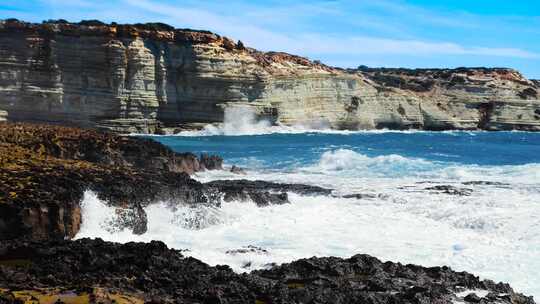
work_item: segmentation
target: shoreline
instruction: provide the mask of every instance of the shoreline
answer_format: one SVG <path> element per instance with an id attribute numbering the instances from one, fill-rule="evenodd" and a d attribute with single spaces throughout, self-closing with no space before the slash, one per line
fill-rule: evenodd
<path id="1" fill-rule="evenodd" d="M 36 297 L 37 289 L 47 289 L 50 297 L 65 299 L 66 295 L 83 294 L 111 301 L 113 295 L 118 293 L 148 302 L 156 297 L 165 302 L 174 299 L 213 301 L 220 298 L 223 303 L 274 303 L 278 301 L 312 301 L 323 304 L 338 298 L 341 304 L 361 300 L 401 302 L 438 299 L 444 303 L 477 299 L 469 293 L 455 296 L 467 290 L 487 290 L 493 293 L 482 293 L 485 303 L 534 303 L 532 299 L 513 292 L 508 285 L 484 281 L 464 272 L 456 273 L 445 267 L 424 268 L 419 266 L 383 263 L 372 257 L 361 255 L 349 259 L 331 258 L 317 258 L 305 259 L 244 275 L 235 274 L 226 266 L 210 267 L 194 258 L 182 258 L 180 251 L 170 250 L 161 242 L 116 244 L 93 240 L 59 241 L 76 235 L 82 219 L 80 211 L 81 193 L 89 189 L 96 191 L 99 197 L 118 209 L 123 219 L 118 226 L 139 235 L 146 231 L 146 214 L 143 208 L 160 200 L 174 200 L 190 204 L 209 204 L 219 207 L 222 201 L 254 201 L 259 207 L 288 203 L 287 192 L 304 193 L 329 193 L 328 189 L 297 184 L 282 184 L 259 181 L 236 180 L 199 183 L 188 175 L 201 170 L 221 170 L 223 160 L 216 156 L 197 156 L 190 153 L 177 153 L 154 141 L 74 128 L 42 125 L 1 123 L 0 148 L 4 153 L 0 157 L 0 165 L 2 195 L 0 201 L 0 300 L 15 301 L 22 290 Z M 137 260 L 136 269 L 130 269 L 132 259 Z M 193 272 L 178 272 L 178 268 Z"/>

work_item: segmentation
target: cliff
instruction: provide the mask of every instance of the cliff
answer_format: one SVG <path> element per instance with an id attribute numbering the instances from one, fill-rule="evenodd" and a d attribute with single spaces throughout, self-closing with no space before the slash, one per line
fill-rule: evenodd
<path id="1" fill-rule="evenodd" d="M 263 53 L 211 32 L 172 28 L 164 24 L 108 25 L 96 21 L 73 24 L 61 21 L 39 24 L 26 23 L 15 20 L 0 21 L 0 119 L 11 121 L 38 121 L 105 129 L 121 132 L 171 132 L 188 125 L 223 122 L 224 109 L 233 105 L 250 105 L 257 114 L 282 124 L 327 125 L 337 129 L 412 128 L 436 130 L 447 129 L 540 130 L 540 102 L 538 82 L 529 81 L 517 72 L 509 69 L 481 69 L 429 70 L 376 69 L 344 70 L 330 67 L 290 54 L 273 52 Z"/>

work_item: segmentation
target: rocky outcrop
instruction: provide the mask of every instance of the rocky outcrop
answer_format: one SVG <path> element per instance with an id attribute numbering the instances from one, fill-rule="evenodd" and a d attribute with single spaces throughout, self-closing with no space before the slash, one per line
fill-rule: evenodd
<path id="1" fill-rule="evenodd" d="M 221 169 L 222 158 L 214 155 L 203 155 L 199 158 L 191 153 L 176 153 L 169 148 L 157 142 L 147 138 L 118 136 L 108 133 L 84 129 L 46 125 L 14 124 L 0 123 L 0 142 L 30 150 L 40 156 L 48 156 L 61 159 L 89 162 L 117 167 L 122 166 L 134 168 L 172 172 L 185 172 L 189 174 L 199 171 Z M 208 166 L 208 158 L 219 165 Z"/>
<path id="2" fill-rule="evenodd" d="M 8 239 L 28 237 L 34 239 L 71 238 L 78 232 L 81 222 L 81 212 L 80 203 L 86 190 L 95 191 L 100 198 L 119 208 L 133 210 L 132 215 L 142 220 L 146 220 L 142 207 L 161 200 L 172 200 L 188 203 L 210 203 L 217 201 L 207 187 L 189 177 L 188 173 L 200 170 L 198 158 L 191 154 L 177 154 L 156 142 L 140 138 L 129 138 L 74 128 L 1 123 L 0 128 L 0 239 Z M 145 223 L 128 225 L 136 232 L 144 232 Z"/>
<path id="3" fill-rule="evenodd" d="M 60 21 L 37 24 L 6 20 L 0 23 L 0 119 L 12 121 L 42 121 L 106 129 L 121 132 L 154 133 L 171 132 L 194 125 L 223 122 L 225 109 L 234 105 L 250 106 L 259 116 L 281 124 L 326 125 L 334 128 L 349 129 L 367 128 L 480 129 L 496 130 L 509 129 L 540 130 L 538 83 L 526 79 L 515 71 L 507 69 L 403 70 L 374 69 L 343 70 L 326 66 L 298 56 L 276 52 L 263 53 L 209 32 L 173 28 L 164 24 L 108 25 L 96 21 L 74 24 Z"/>
<path id="4" fill-rule="evenodd" d="M 236 274 L 227 266 L 211 267 L 193 258 L 184 257 L 180 251 L 168 249 L 162 242 L 116 244 L 95 240 L 84 239 L 75 241 L 52 241 L 41 243 L 14 241 L 0 243 L 0 303 L 20 303 L 26 300 L 42 303 L 53 303 L 57 300 L 67 303 L 95 303 L 98 298 L 101 303 L 134 303 L 151 302 L 158 303 L 322 303 L 487 303 L 535 304 L 533 299 L 514 292 L 510 285 L 484 280 L 465 272 L 455 272 L 447 267 L 425 267 L 381 261 L 368 255 L 356 255 L 348 259 L 334 258 L 315 258 L 305 259 L 248 274 Z"/>
<path id="5" fill-rule="evenodd" d="M 436 130 L 447 129 L 469 129 L 504 130 L 518 129 L 523 130 L 538 130 L 540 97 L 537 93 L 539 89 L 537 82 L 528 80 L 515 70 L 498 68 L 416 69 L 377 69 L 362 67 L 354 71 L 366 77 L 373 82 L 378 90 L 408 95 L 413 97 L 417 104 L 422 119 L 417 122 L 422 125 L 424 129 Z M 407 115 L 407 108 L 398 109 L 403 115 Z"/>
<path id="6" fill-rule="evenodd" d="M 189 174 L 197 171 L 222 169 L 222 158 L 212 155 L 203 155 L 199 158 L 190 153 L 176 153 L 164 146 L 151 140 L 137 137 L 126 137 L 100 132 L 69 127 L 4 123 L 0 123 L 0 240 L 26 238 L 37 240 L 73 238 L 79 230 L 82 221 L 81 202 L 87 189 L 93 192 L 102 200 L 116 208 L 115 230 L 130 229 L 136 234 L 146 233 L 147 219 L 144 208 L 153 203 L 168 202 L 171 206 L 182 205 L 194 206 L 199 205 L 218 207 L 224 202 L 237 201 L 249 201 L 261 206 L 289 203 L 287 192 L 329 194 L 330 190 L 304 185 L 279 184 L 260 181 L 216 181 L 204 184 L 190 178 Z"/>

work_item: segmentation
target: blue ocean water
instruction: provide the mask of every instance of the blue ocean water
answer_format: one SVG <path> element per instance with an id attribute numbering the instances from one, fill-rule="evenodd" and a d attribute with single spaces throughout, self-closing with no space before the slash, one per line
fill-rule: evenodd
<path id="1" fill-rule="evenodd" d="M 534 163 L 540 163 L 540 134 L 528 132 L 389 132 L 363 132 L 338 134 L 316 133 L 284 134 L 278 133 L 258 135 L 232 136 L 219 135 L 190 137 L 180 136 L 159 136 L 153 138 L 179 152 L 186 152 L 218 154 L 224 158 L 227 163 L 239 165 L 251 165 L 255 159 L 260 166 L 270 169 L 283 169 L 308 165 L 319 160 L 324 152 L 339 149 L 347 149 L 371 157 L 390 155 L 398 155 L 409 158 L 422 159 L 438 163 L 462 164 L 486 166 L 519 165 Z"/>

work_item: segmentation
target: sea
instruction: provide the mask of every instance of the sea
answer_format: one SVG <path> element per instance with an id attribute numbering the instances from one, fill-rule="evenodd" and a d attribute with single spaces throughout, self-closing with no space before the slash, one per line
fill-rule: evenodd
<path id="1" fill-rule="evenodd" d="M 240 273 L 314 256 L 330 256 L 347 257 L 360 253 L 372 255 L 384 261 L 419 264 L 425 266 L 450 266 L 453 270 L 471 272 L 485 279 L 510 283 L 517 291 L 540 298 L 540 133 L 518 132 L 447 131 L 443 132 L 378 130 L 374 131 L 336 131 L 320 126 L 275 126 L 266 121 L 259 121 L 250 113 L 240 110 L 226 113 L 225 123 L 175 135 L 151 137 L 176 151 L 217 154 L 224 158 L 225 167 L 238 166 L 245 170 L 246 176 L 223 171 L 209 171 L 197 173 L 193 177 L 202 182 L 223 179 L 245 179 L 314 185 L 334 189 L 332 196 L 314 196 L 289 193 L 290 204 L 257 207 L 253 202 L 224 202 L 220 208 L 178 205 L 173 210 L 167 202 L 158 202 L 146 208 L 149 229 L 144 235 L 134 235 L 129 231 L 115 231 L 109 227 L 115 216 L 114 209 L 98 199 L 94 193 L 86 191 L 83 203 L 83 224 L 77 238 L 90 237 L 119 242 L 161 240 L 170 247 L 185 250 L 182 254 L 195 257 L 211 265 L 225 264 Z M 230 251 L 243 248 L 247 250 L 241 254 Z M 264 250 L 248 250 L 255 246 Z M 353 193 L 352 198 L 342 198 Z"/>

